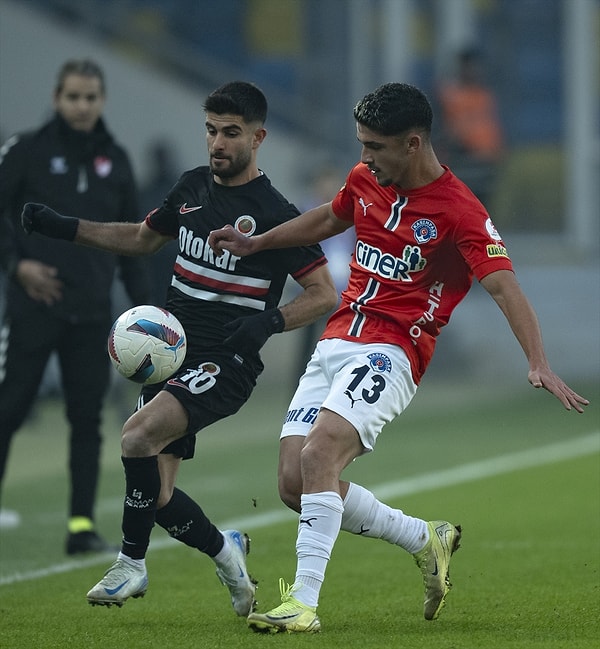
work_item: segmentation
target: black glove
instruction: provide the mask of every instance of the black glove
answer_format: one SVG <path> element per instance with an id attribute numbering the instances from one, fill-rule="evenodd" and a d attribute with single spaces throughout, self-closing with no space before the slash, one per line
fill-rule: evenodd
<path id="1" fill-rule="evenodd" d="M 230 335 L 224 340 L 224 344 L 231 347 L 237 352 L 242 355 L 250 353 L 257 353 L 263 346 L 272 334 L 282 332 L 285 326 L 285 322 L 280 310 L 276 308 L 255 315 L 247 316 L 238 318 L 224 325 L 223 329 Z"/>
<path id="2" fill-rule="evenodd" d="M 74 217 L 64 216 L 44 205 L 35 203 L 26 203 L 22 211 L 21 220 L 22 226 L 27 234 L 37 232 L 48 237 L 73 241 L 76 235 L 79 223 L 79 219 Z"/>

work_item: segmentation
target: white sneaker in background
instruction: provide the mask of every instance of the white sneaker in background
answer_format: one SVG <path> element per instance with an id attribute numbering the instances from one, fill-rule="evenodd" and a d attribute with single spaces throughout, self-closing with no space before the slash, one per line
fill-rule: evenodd
<path id="1" fill-rule="evenodd" d="M 19 526 L 21 522 L 21 518 L 18 512 L 13 510 L 5 509 L 0 509 L 0 529 L 10 529 L 15 528 Z"/>

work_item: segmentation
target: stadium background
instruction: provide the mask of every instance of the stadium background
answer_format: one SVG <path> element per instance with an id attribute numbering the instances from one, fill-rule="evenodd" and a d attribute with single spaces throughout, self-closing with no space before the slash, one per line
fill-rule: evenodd
<path id="1" fill-rule="evenodd" d="M 599 193 L 600 162 L 599 63 L 600 3 L 595 0 L 152 0 L 0 0 L 0 130 L 3 140 L 15 131 L 34 126 L 48 115 L 56 71 L 65 58 L 91 56 L 105 67 L 108 86 L 107 121 L 112 131 L 130 150 L 139 179 L 148 175 L 147 145 L 159 137 L 172 143 L 181 170 L 206 162 L 201 104 L 208 91 L 225 81 L 240 77 L 257 82 L 270 99 L 269 137 L 261 150 L 260 163 L 278 188 L 301 206 L 312 171 L 325 165 L 345 170 L 357 160 L 358 148 L 353 136 L 352 106 L 363 94 L 386 80 L 406 80 L 431 93 L 437 78 L 444 74 L 453 52 L 464 45 L 479 46 L 485 57 L 487 78 L 498 97 L 509 149 L 493 200 L 492 217 L 505 238 L 520 279 L 539 314 L 552 367 L 567 380 L 598 380 L 600 359 Z M 502 382 L 525 382 L 526 363 L 499 310 L 476 285 L 441 337 L 428 380 L 464 378 L 497 388 Z M 292 372 L 300 334 L 270 340 L 265 350 L 267 366 L 262 383 L 280 385 Z"/>
<path id="2" fill-rule="evenodd" d="M 277 186 L 302 205 L 312 171 L 331 164 L 346 169 L 358 156 L 350 109 L 357 98 L 384 80 L 401 79 L 419 84 L 429 92 L 455 48 L 467 43 L 483 48 L 489 79 L 499 98 L 510 148 L 502 191 L 496 192 L 493 216 L 508 245 L 522 283 L 539 313 L 552 367 L 592 402 L 584 416 L 565 412 L 552 397 L 527 387 L 525 361 L 498 308 L 477 285 L 456 311 L 415 402 L 380 438 L 377 451 L 348 466 L 345 477 L 362 483 L 392 505 L 433 520 L 441 515 L 464 525 L 464 546 L 453 561 L 454 590 L 442 620 L 432 625 L 421 620 L 421 581 L 410 557 L 400 557 L 391 545 L 339 536 L 320 607 L 324 630 L 320 637 L 307 639 L 325 649 L 431 648 L 596 649 L 599 635 L 598 553 L 591 549 L 600 532 L 599 311 L 599 65 L 600 3 L 596 0 L 0 0 L 0 132 L 3 136 L 39 123 L 48 113 L 57 68 L 68 57 L 92 56 L 106 68 L 108 84 L 107 120 L 112 131 L 130 149 L 140 181 L 148 177 L 147 145 L 161 137 L 174 144 L 181 170 L 206 161 L 201 105 L 207 92 L 225 80 L 244 78 L 259 82 L 270 98 L 269 134 L 259 160 Z M 62 399 L 48 393 L 15 439 L 2 504 L 21 512 L 23 523 L 0 536 L 0 644 L 3 649 L 125 646 L 131 649 L 171 646 L 183 649 L 263 649 L 269 638 L 249 633 L 243 620 L 235 619 L 211 562 L 154 530 L 149 558 L 152 587 L 147 597 L 114 612 L 89 608 L 83 595 L 108 563 L 104 555 L 72 560 L 64 557 L 67 446 Z M 260 607 L 277 603 L 277 578 L 293 576 L 296 517 L 279 502 L 276 489 L 277 435 L 294 379 L 292 375 L 301 335 L 291 332 L 266 344 L 267 368 L 252 398 L 240 413 L 204 430 L 196 459 L 181 466 L 180 487 L 199 498 L 218 526 L 245 529 L 252 535 L 251 570 L 260 582 Z M 134 402 L 137 386 L 123 382 L 115 385 L 106 413 L 102 484 L 97 509 L 99 530 L 116 539 L 121 518 L 123 474 L 119 454 L 120 425 Z M 306 647 L 305 636 L 281 637 L 288 649 Z"/>

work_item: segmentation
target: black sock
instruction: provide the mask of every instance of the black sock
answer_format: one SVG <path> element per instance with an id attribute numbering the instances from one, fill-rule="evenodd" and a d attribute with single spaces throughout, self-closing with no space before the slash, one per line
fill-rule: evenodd
<path id="1" fill-rule="evenodd" d="M 150 534 L 155 522 L 157 501 L 160 493 L 161 482 L 157 456 L 138 458 L 122 457 L 122 462 L 125 469 L 126 485 L 126 494 L 124 504 L 122 524 L 123 537 L 122 544 L 122 552 L 133 559 L 144 559 L 150 540 Z"/>
<path id="2" fill-rule="evenodd" d="M 171 499 L 168 504 L 156 511 L 156 522 L 168 532 L 170 536 L 212 557 L 216 556 L 223 547 L 224 543 L 222 535 L 206 516 L 199 505 L 181 490 L 175 488 Z"/>

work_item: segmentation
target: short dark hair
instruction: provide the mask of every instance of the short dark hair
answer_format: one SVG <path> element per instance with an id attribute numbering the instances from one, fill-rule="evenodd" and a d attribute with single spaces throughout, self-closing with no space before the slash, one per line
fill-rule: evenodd
<path id="1" fill-rule="evenodd" d="M 105 94 L 105 80 L 104 73 L 99 64 L 89 59 L 74 60 L 67 60 L 58 71 L 55 93 L 61 93 L 64 83 L 66 77 L 74 74 L 87 77 L 99 78 L 102 94 Z"/>
<path id="2" fill-rule="evenodd" d="M 368 94 L 356 104 L 353 113 L 357 122 L 382 135 L 397 135 L 414 128 L 423 130 L 430 134 L 433 117 L 431 105 L 424 93 L 414 86 L 403 83 L 387 83 Z"/>
<path id="3" fill-rule="evenodd" d="M 262 124 L 266 121 L 268 108 L 266 98 L 262 91 L 254 84 L 242 81 L 233 81 L 225 84 L 216 89 L 208 95 L 203 107 L 206 112 L 211 112 L 219 115 L 228 114 L 241 116 L 247 124 L 256 121 Z"/>

